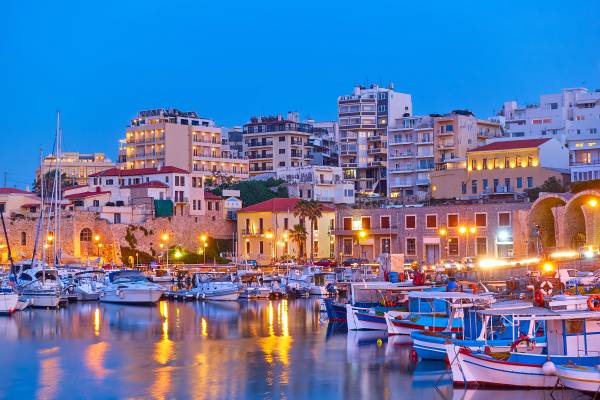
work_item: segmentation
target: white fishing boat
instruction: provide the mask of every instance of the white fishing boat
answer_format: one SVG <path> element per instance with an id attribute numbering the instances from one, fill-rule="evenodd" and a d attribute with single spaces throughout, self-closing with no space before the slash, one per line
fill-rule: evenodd
<path id="1" fill-rule="evenodd" d="M 511 320 L 516 324 L 522 321 L 544 321 L 546 325 L 547 347 L 544 354 L 522 353 L 515 351 L 499 353 L 472 350 L 448 342 L 446 351 L 451 365 L 453 380 L 456 385 L 473 386 L 497 386 L 535 388 L 553 388 L 560 376 L 556 366 L 569 365 L 594 366 L 600 364 L 600 312 L 587 309 L 586 304 L 590 302 L 587 296 L 556 296 L 547 302 L 548 307 L 533 307 L 514 311 Z M 522 338 L 514 336 L 515 343 Z M 524 335 L 522 340 L 532 340 Z"/>
<path id="2" fill-rule="evenodd" d="M 271 287 L 265 284 L 264 276 L 262 272 L 253 270 L 252 271 L 247 270 L 243 271 L 238 271 L 238 275 L 241 285 L 239 298 L 244 299 L 269 299 L 272 291 Z"/>
<path id="3" fill-rule="evenodd" d="M 230 280 L 227 280 L 223 277 L 217 277 L 211 274 L 195 273 L 192 279 L 194 287 L 188 291 L 188 294 L 199 300 L 230 301 L 235 301 L 239 299 L 240 295 L 240 290 L 239 286 Z"/>
<path id="4" fill-rule="evenodd" d="M 141 304 L 153 304 L 159 301 L 165 290 L 160 285 L 151 282 L 143 275 L 139 271 L 127 270 L 115 271 L 109 273 L 108 278 L 109 283 L 103 289 L 100 294 L 100 301 L 114 303 Z"/>
<path id="5" fill-rule="evenodd" d="M 317 270 L 309 277 L 310 287 L 310 295 L 324 296 L 333 295 L 336 293 L 336 272 L 325 272 Z"/>
<path id="6" fill-rule="evenodd" d="M 600 391 L 600 366 L 598 365 L 593 366 L 571 365 L 556 365 L 556 373 L 561 384 L 567 388 L 595 395 Z"/>

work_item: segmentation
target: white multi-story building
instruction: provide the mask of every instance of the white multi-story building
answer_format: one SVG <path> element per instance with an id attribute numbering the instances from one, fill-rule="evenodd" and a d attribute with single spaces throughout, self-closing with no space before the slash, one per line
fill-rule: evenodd
<path id="1" fill-rule="evenodd" d="M 343 178 L 343 173 L 340 167 L 309 165 L 311 166 L 283 168 L 277 169 L 276 175 L 278 179 L 284 179 L 287 183 L 289 196 L 293 198 L 309 199 L 324 202 L 338 204 L 354 204 L 354 186 L 353 182 Z"/>
<path id="2" fill-rule="evenodd" d="M 395 92 L 392 84 L 387 88 L 372 85 L 368 88 L 360 86 L 355 87 L 352 95 L 338 97 L 339 135 L 339 153 L 340 165 L 343 169 L 345 178 L 354 181 L 357 194 L 367 196 L 386 196 L 388 187 L 387 183 L 388 151 L 388 127 L 391 121 L 412 115 L 412 104 L 411 95 Z"/>
<path id="3" fill-rule="evenodd" d="M 106 157 L 104 153 L 93 153 L 87 154 L 76 152 L 63 152 L 60 161 L 60 165 L 61 171 L 64 175 L 63 180 L 65 184 L 76 185 L 85 185 L 89 175 L 111 168 L 116 167 L 115 163 Z M 53 171 L 59 166 L 55 155 L 48 155 L 43 160 L 41 170 L 45 173 Z M 39 179 L 40 173 L 40 168 L 36 172 L 36 178 Z"/>
<path id="4" fill-rule="evenodd" d="M 571 171 L 571 177 L 572 181 L 595 179 L 600 179 L 600 91 L 591 92 L 585 88 L 562 89 L 560 93 L 544 95 L 540 96 L 539 104 L 520 106 L 514 101 L 505 102 L 501 114 L 505 121 L 505 130 L 513 137 L 555 137 L 568 146 L 570 151 Z"/>
<path id="5" fill-rule="evenodd" d="M 388 196 L 404 203 L 412 203 L 425 200 L 429 194 L 430 184 L 430 173 L 434 167 L 434 149 L 433 130 L 434 122 L 432 117 L 424 116 L 408 117 L 398 119 L 390 124 L 388 142 Z"/>

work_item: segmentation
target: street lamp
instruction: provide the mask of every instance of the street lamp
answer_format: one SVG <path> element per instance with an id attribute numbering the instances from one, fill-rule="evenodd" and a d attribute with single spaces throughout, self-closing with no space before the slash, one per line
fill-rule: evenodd
<path id="1" fill-rule="evenodd" d="M 203 243 L 203 255 L 204 259 L 203 263 L 205 264 L 206 262 L 206 252 L 208 244 L 207 242 L 208 238 L 209 237 L 205 234 L 201 234 L 200 239 Z"/>
<path id="2" fill-rule="evenodd" d="M 446 237 L 448 233 L 447 228 L 443 227 L 442 227 L 438 229 L 438 234 L 442 240 L 441 247 L 442 245 L 441 258 L 444 259 L 446 258 L 444 252 L 445 254 L 445 249 L 446 245 L 444 240 Z"/>
<path id="3" fill-rule="evenodd" d="M 204 262 L 202 263 L 206 264 L 206 254 L 208 243 L 205 242 L 203 245 L 204 247 L 203 253 L 204 257 Z"/>
<path id="4" fill-rule="evenodd" d="M 468 226 L 470 227 L 464 226 L 460 226 L 459 229 L 459 233 L 465 235 L 466 239 L 465 248 L 465 257 L 469 257 L 469 234 L 474 234 L 477 232 L 477 228 L 474 226 Z"/>
<path id="5" fill-rule="evenodd" d="M 168 270 L 169 262 L 169 248 L 167 242 L 168 242 L 170 238 L 168 234 L 167 233 L 163 233 L 161 236 L 161 240 L 166 243 L 163 244 L 162 242 L 160 245 L 161 249 L 164 247 L 166 247 L 166 267 Z"/>
<path id="6" fill-rule="evenodd" d="M 596 198 L 592 198 L 587 202 L 590 207 L 595 208 L 597 207 L 599 203 L 597 199 Z"/>

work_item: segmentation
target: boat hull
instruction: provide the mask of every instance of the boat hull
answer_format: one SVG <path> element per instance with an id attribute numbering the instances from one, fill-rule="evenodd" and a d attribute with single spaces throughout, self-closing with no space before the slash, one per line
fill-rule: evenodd
<path id="1" fill-rule="evenodd" d="M 198 300 L 217 301 L 235 301 L 239 299 L 240 295 L 239 291 L 235 290 L 229 290 L 231 291 L 226 291 L 210 293 L 198 293 Z"/>
<path id="2" fill-rule="evenodd" d="M 589 393 L 594 393 L 594 394 L 600 390 L 600 371 L 596 368 L 572 366 L 557 366 L 556 369 L 558 378 L 563 385 L 567 388 Z"/>
<path id="3" fill-rule="evenodd" d="M 0 314 L 11 314 L 17 309 L 17 305 L 19 298 L 18 294 L 13 292 L 8 293 L 0 293 Z"/>
<path id="4" fill-rule="evenodd" d="M 116 290 L 110 289 L 101 292 L 100 299 L 101 302 L 134 304 L 152 304 L 159 301 L 163 294 L 163 290 L 153 288 L 147 289 L 138 289 L 125 288 Z"/>
<path id="5" fill-rule="evenodd" d="M 23 292 L 20 297 L 21 301 L 28 302 L 31 307 L 42 308 L 47 308 L 49 307 L 54 308 L 58 307 L 61 301 L 61 296 L 55 292 L 43 293 L 45 292 Z"/>
<path id="6" fill-rule="evenodd" d="M 386 331 L 387 329 L 386 321 L 384 315 L 374 314 L 369 312 L 369 310 L 362 309 L 358 309 L 352 308 L 353 317 L 352 315 L 354 329 L 359 330 L 379 330 Z"/>

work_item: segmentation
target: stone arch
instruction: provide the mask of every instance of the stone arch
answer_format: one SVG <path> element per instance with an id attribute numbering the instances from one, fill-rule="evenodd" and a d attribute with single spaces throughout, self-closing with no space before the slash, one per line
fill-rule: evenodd
<path id="1" fill-rule="evenodd" d="M 565 206 L 567 201 L 561 194 L 542 194 L 532 205 L 529 213 L 527 230 L 529 241 L 529 250 L 532 254 L 538 251 L 542 252 L 550 248 L 554 248 L 560 245 L 559 230 L 560 224 L 557 223 L 557 214 L 556 209 Z M 535 227 L 539 226 L 539 230 Z"/>
<path id="2" fill-rule="evenodd" d="M 586 244 L 595 244 L 598 240 L 598 236 L 596 227 L 600 219 L 600 209 L 597 203 L 600 199 L 600 191 L 589 190 L 578 193 L 566 204 L 565 216 L 564 232 L 565 238 L 565 245 L 575 249 Z M 589 206 L 591 200 L 595 200 L 596 202 L 594 207 Z"/>

